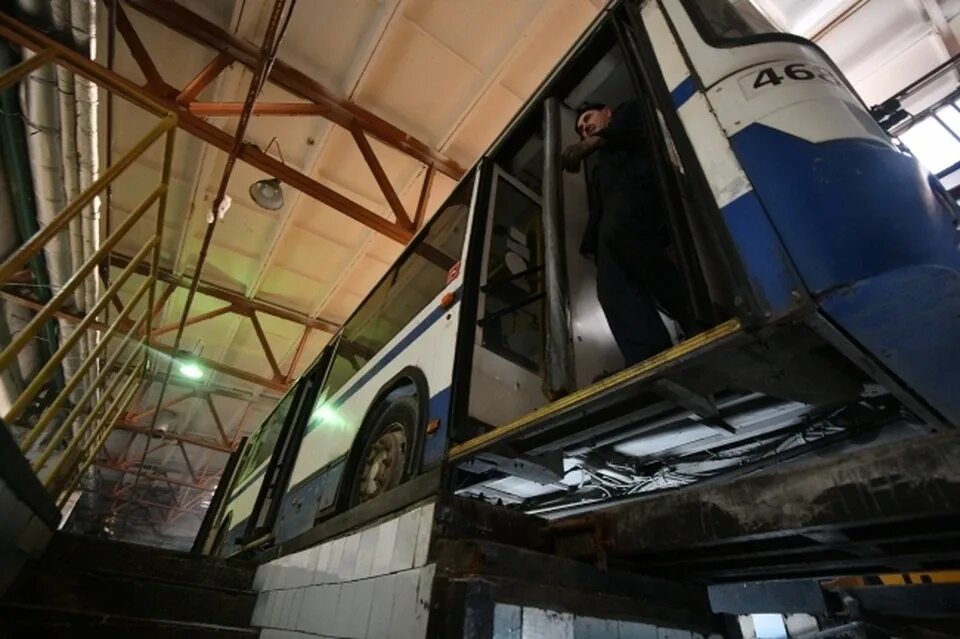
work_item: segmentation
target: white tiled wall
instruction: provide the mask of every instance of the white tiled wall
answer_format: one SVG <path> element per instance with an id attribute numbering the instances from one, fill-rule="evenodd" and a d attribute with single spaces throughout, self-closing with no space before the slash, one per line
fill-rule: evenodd
<path id="1" fill-rule="evenodd" d="M 497 603 L 494 609 L 494 639 L 706 639 L 704 635 L 674 628 L 667 628 L 643 623 L 579 616 L 550 610 Z"/>
<path id="2" fill-rule="evenodd" d="M 346 639 L 380 638 L 415 639 L 425 636 L 435 566 L 426 564 L 434 511 L 433 503 L 412 510 L 382 523 L 263 565 L 258 569 L 253 586 L 260 592 L 253 614 L 252 625 L 262 627 L 261 639 L 295 639 L 315 637 Z"/>

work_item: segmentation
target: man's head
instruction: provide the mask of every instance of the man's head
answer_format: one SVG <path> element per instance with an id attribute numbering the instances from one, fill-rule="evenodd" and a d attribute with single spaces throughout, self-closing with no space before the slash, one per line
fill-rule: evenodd
<path id="1" fill-rule="evenodd" d="M 594 135 L 607 127 L 612 116 L 612 110 L 606 105 L 599 103 L 586 103 L 577 108 L 576 131 L 581 139 Z"/>

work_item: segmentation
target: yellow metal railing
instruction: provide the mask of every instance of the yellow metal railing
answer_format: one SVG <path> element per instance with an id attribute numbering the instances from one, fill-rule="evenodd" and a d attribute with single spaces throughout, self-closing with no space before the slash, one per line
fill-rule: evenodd
<path id="1" fill-rule="evenodd" d="M 47 64 L 59 64 L 158 117 L 158 123 L 131 149 L 103 171 L 98 178 L 0 265 L 0 287 L 8 284 L 44 247 L 161 138 L 165 138 L 159 183 L 101 243 L 97 249 L 45 304 L 32 303 L 37 313 L 0 351 L 0 370 L 17 363 L 19 354 L 32 343 L 46 322 L 58 317 L 78 286 L 108 260 L 112 249 L 156 206 L 155 229 L 123 271 L 109 285 L 92 307 L 77 322 L 74 330 L 32 377 L 2 418 L 8 425 L 23 416 L 67 357 L 89 330 L 99 330 L 99 340 L 56 396 L 44 409 L 20 442 L 23 453 L 31 453 L 33 467 L 61 507 L 96 458 L 118 420 L 122 418 L 144 379 L 147 368 L 165 211 L 177 120 L 176 113 L 154 102 L 131 84 L 103 74 L 98 67 L 42 35 L 16 29 L 5 19 L 0 22 L 0 37 L 32 50 L 35 54 L 0 74 L 0 91 L 8 89 L 29 73 Z M 149 274 L 107 328 L 99 320 L 140 265 L 150 259 Z M 70 396 L 85 379 L 88 386 L 64 419 L 60 416 Z M 132 310 L 146 298 L 143 310 L 135 320 L 130 318 Z M 114 350 L 104 359 L 104 351 L 112 342 Z"/>

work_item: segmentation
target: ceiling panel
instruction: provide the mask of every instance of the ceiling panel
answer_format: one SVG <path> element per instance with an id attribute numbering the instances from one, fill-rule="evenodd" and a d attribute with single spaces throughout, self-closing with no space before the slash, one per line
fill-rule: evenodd
<path id="1" fill-rule="evenodd" d="M 403 16 L 415 23 L 445 46 L 463 58 L 471 65 L 485 72 L 492 71 L 544 4 L 546 0 L 488 0 L 481 2 L 470 0 L 447 0 L 443 2 L 435 2 L 431 0 L 412 0 L 405 4 L 402 10 Z"/>
<path id="2" fill-rule="evenodd" d="M 361 86 L 356 95 L 356 101 L 413 135 L 432 143 L 437 143 L 441 132 L 445 131 L 458 117 L 482 83 L 482 74 L 442 44 L 404 20 L 392 22 L 385 35 L 377 55 L 370 63 Z"/>
<path id="3" fill-rule="evenodd" d="M 377 33 L 377 26 L 392 13 L 396 5 L 396 0 L 379 1 L 375 0 L 312 0 L 298 3 L 295 17 L 291 21 L 280 49 L 280 57 L 286 62 L 342 95 L 348 91 L 352 68 L 364 61 L 356 59 L 359 51 L 366 51 L 367 41 Z"/>

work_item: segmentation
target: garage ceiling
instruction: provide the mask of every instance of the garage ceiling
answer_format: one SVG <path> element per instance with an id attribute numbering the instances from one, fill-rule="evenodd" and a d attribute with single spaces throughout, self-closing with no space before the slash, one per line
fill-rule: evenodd
<path id="1" fill-rule="evenodd" d="M 162 383 L 152 380 L 106 447 L 106 457 L 99 465 L 99 498 L 83 500 L 84 520 L 109 528 L 116 536 L 148 543 L 183 546 L 190 543 L 231 449 L 263 419 L 293 379 L 303 372 L 401 251 L 402 244 L 285 183 L 283 208 L 274 212 L 258 207 L 247 194 L 250 184 L 270 176 L 245 162 L 238 162 L 226 189 L 232 203 L 214 234 L 190 316 L 200 320 L 185 327 L 181 347 L 204 359 L 208 374 L 198 384 L 173 376 L 155 426 L 168 432 L 164 439 L 148 438 Z M 470 167 L 602 8 L 604 0 L 305 0 L 295 4 L 277 59 L 321 85 L 338 105 L 347 103 L 409 135 L 431 152 L 436 169 L 372 135 L 364 135 L 409 218 L 422 208 L 426 220 L 455 185 L 456 167 Z M 879 102 L 958 51 L 955 16 L 960 9 L 958 0 L 759 0 L 757 4 L 781 27 L 816 40 L 847 74 L 869 105 Z M 391 223 L 398 219 L 363 155 L 354 132 L 314 113 L 293 116 L 259 115 L 251 120 L 244 139 L 261 151 Z M 156 339 L 171 348 L 187 294 L 227 153 L 183 131 L 178 134 L 164 234 L 162 267 L 169 296 L 155 323 L 162 333 Z M 125 0 L 119 3 L 164 83 L 181 91 L 205 68 L 217 64 L 218 50 L 182 33 L 203 24 L 259 49 L 274 2 L 263 0 L 181 0 L 175 7 L 197 15 L 173 29 L 156 16 L 168 4 Z M 208 116 L 244 101 L 253 71 L 235 60 L 196 96 L 195 115 L 232 134 L 238 118 Z M 124 175 L 112 191 L 108 227 L 114 229 L 158 180 L 162 149 L 158 145 Z M 153 122 L 142 111 L 115 99 L 109 124 L 102 104 L 101 157 L 119 157 L 147 132 Z M 125 40 L 116 34 L 113 60 L 102 35 L 99 61 L 140 85 L 149 81 Z M 259 97 L 259 102 L 307 104 L 303 98 L 269 81 Z M 117 248 L 114 270 L 137 251 L 150 229 L 146 225 Z M 129 488 L 146 447 L 146 463 L 136 493 Z M 957 86 L 953 77 L 949 86 L 934 87 L 924 99 L 931 101 Z M 128 300 L 142 280 L 133 277 L 121 295 Z M 100 34 L 112 31 L 107 11 L 101 11 Z M 425 206 L 417 206 L 429 174 Z"/>
<path id="2" fill-rule="evenodd" d="M 185 327 L 181 346 L 215 367 L 198 385 L 173 376 L 157 426 L 170 434 L 166 439 L 148 439 L 141 431 L 150 428 L 162 384 L 158 378 L 148 386 L 129 417 L 110 438 L 99 471 L 102 483 L 91 520 L 103 517 L 116 536 L 183 546 L 195 531 L 231 447 L 257 426 L 292 380 L 302 373 L 402 250 L 403 244 L 284 184 L 284 206 L 276 212 L 258 207 L 248 195 L 250 183 L 270 177 L 247 163 L 237 163 L 226 191 L 233 202 L 214 234 L 190 316 L 207 319 Z M 438 3 L 429 0 L 297 1 L 277 58 L 318 83 L 334 97 L 351 102 L 425 144 L 450 166 L 470 167 L 599 12 L 602 0 L 452 0 Z M 244 138 L 267 154 L 389 221 L 397 219 L 350 131 L 316 115 L 262 116 L 252 118 Z M 165 223 L 162 264 L 168 282 L 190 283 L 227 153 L 181 131 L 178 136 Z M 219 53 L 138 10 L 149 2 L 120 3 L 165 84 L 182 90 Z M 242 41 L 260 47 L 273 1 L 197 0 L 178 4 Z M 366 139 L 409 217 L 414 218 L 429 166 L 368 134 Z M 115 229 L 158 179 L 162 150 L 159 144 L 121 178 L 112 194 L 108 224 Z M 117 99 L 113 104 L 110 152 L 115 158 L 128 151 L 154 122 L 140 110 Z M 200 114 L 207 103 L 242 103 L 253 75 L 249 68 L 235 61 L 196 97 Z M 188 288 L 176 286 L 156 321 L 160 343 L 172 347 Z M 423 218 L 427 220 L 455 185 L 456 170 L 432 170 Z M 116 36 L 112 68 L 140 85 L 148 81 L 123 38 Z M 145 223 L 117 248 L 113 274 L 137 251 L 150 230 Z M 262 103 L 306 103 L 301 97 L 268 82 L 258 99 Z M 208 122 L 232 134 L 238 118 L 210 117 Z M 146 444 L 149 451 L 136 494 L 130 488 Z M 128 300 L 142 280 L 133 276 L 120 295 Z M 277 366 L 274 371 L 263 345 L 264 340 Z M 104 10 L 101 34 L 111 28 Z M 100 62 L 110 63 L 105 45 Z M 106 153 L 106 118 L 102 151 Z"/>

